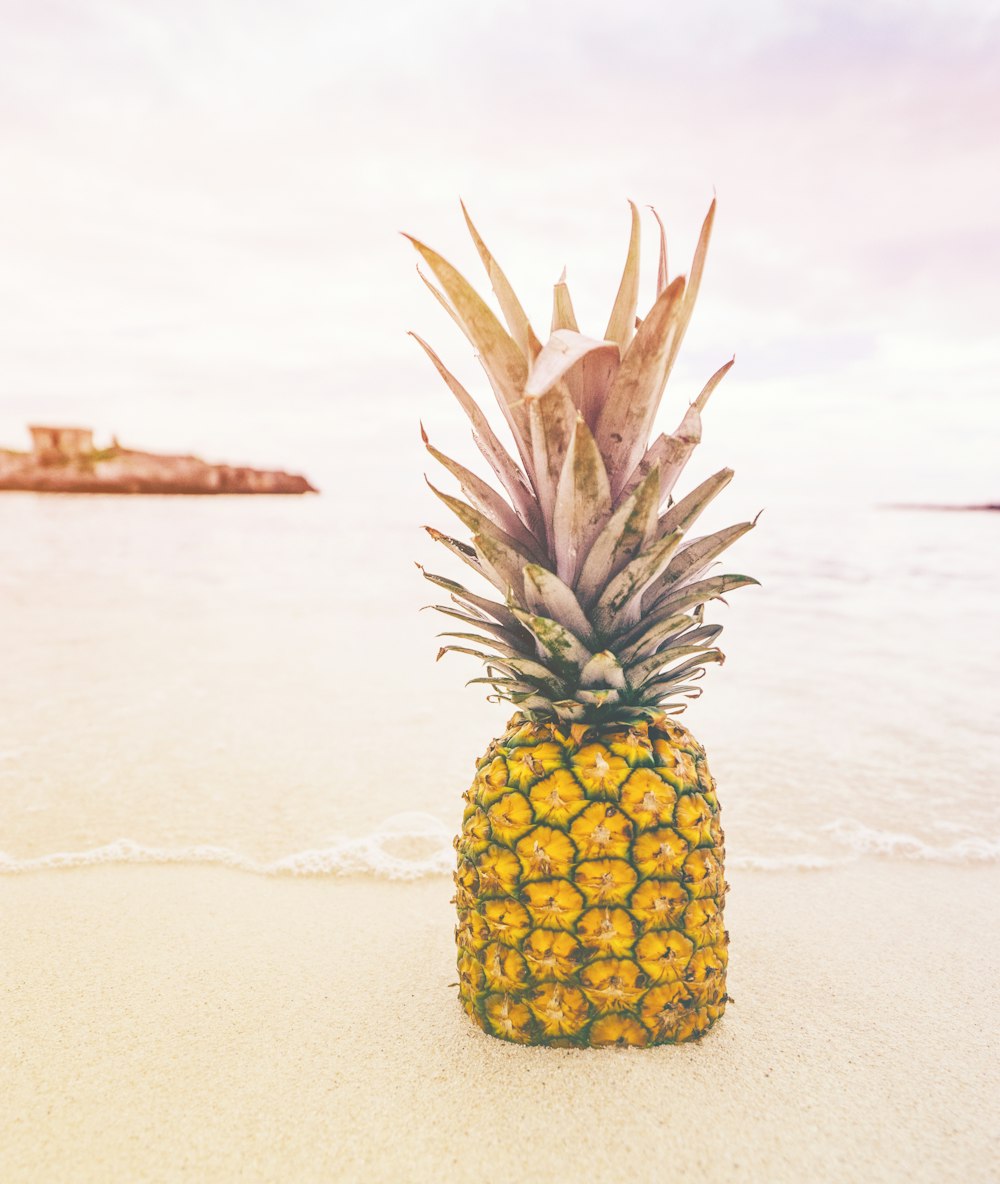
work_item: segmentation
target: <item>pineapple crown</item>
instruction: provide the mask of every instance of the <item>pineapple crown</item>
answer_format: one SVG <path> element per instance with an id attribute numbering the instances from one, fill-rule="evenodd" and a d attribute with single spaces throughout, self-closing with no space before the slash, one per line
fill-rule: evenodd
<path id="1" fill-rule="evenodd" d="M 451 603 L 431 606 L 463 626 L 438 635 L 450 640 L 439 652 L 469 654 L 485 663 L 485 675 L 469 681 L 491 687 L 490 700 L 513 702 L 528 719 L 611 724 L 681 711 L 698 693 L 707 664 L 725 660 L 715 643 L 723 627 L 703 622 L 704 605 L 733 589 L 758 582 L 742 574 L 706 574 L 724 550 L 756 524 L 743 522 L 704 537 L 688 538 L 688 529 L 734 474 L 723 468 L 676 502 L 671 492 L 701 436 L 701 412 L 733 361 L 716 371 L 686 410 L 676 431 L 650 438 L 660 401 L 690 320 L 701 279 L 715 211 L 713 200 L 700 235 L 688 277 L 668 278 L 665 232 L 660 217 L 657 298 L 644 318 L 637 318 L 640 241 L 640 215 L 631 201 L 631 234 L 624 271 L 603 340 L 580 334 L 564 272 L 554 290 L 551 336 L 542 346 L 506 277 L 461 206 L 506 323 L 506 329 L 464 278 L 441 255 L 407 235 L 441 287 L 419 275 L 475 348 L 514 442 L 516 457 L 501 443 L 479 405 L 423 339 L 415 337 L 471 421 L 473 439 L 500 483 L 495 487 L 435 448 L 420 425 L 427 452 L 457 481 L 465 500 L 428 485 L 471 533 L 468 543 L 427 526 L 428 534 L 501 592 L 502 600 L 486 598 L 447 577 L 421 569 L 425 578 L 448 593 Z"/>

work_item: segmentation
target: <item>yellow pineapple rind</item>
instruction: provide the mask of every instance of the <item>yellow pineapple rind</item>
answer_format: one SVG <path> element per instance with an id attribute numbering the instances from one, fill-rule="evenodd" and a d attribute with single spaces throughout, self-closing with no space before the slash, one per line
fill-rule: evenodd
<path id="1" fill-rule="evenodd" d="M 686 728 L 667 716 L 625 724 L 586 727 L 531 721 L 517 714 L 480 760 L 467 801 L 455 875 L 460 1002 L 476 1024 L 493 1036 L 518 1043 L 562 1047 L 644 1046 L 696 1040 L 705 1034 L 725 1011 L 728 938 L 724 925 L 724 840 L 715 788 L 702 747 Z"/>

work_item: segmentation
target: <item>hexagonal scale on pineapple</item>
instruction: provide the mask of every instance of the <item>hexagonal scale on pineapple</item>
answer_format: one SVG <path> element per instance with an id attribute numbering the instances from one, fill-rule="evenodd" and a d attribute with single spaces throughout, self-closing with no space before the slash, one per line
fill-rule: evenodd
<path id="1" fill-rule="evenodd" d="M 629 909 L 605 906 L 590 909 L 583 913 L 577 925 L 577 933 L 586 950 L 605 956 L 621 957 L 631 952 L 637 935 L 637 925 Z"/>
<path id="2" fill-rule="evenodd" d="M 689 852 L 688 844 L 676 831 L 669 827 L 661 827 L 654 830 L 642 832 L 636 839 L 633 848 L 633 856 L 636 865 L 643 877 L 657 877 L 667 879 L 680 879 L 684 876 L 685 862 Z"/>
<path id="3" fill-rule="evenodd" d="M 490 834 L 490 823 L 487 815 L 480 807 L 474 805 L 470 809 L 464 820 L 461 834 L 457 837 L 456 846 L 460 853 L 473 858 L 485 850 L 489 842 Z"/>
<path id="4" fill-rule="evenodd" d="M 509 848 L 491 843 L 477 859 L 476 868 L 479 878 L 479 892 L 483 897 L 502 894 L 509 895 L 513 893 L 520 879 L 521 865 L 517 857 Z"/>
<path id="5" fill-rule="evenodd" d="M 589 1042 L 592 1047 L 630 1047 L 643 1048 L 648 1045 L 650 1036 L 644 1025 L 630 1015 L 612 1014 L 595 1019 L 589 1030 Z"/>
<path id="6" fill-rule="evenodd" d="M 718 800 L 716 796 L 716 782 L 710 771 L 707 759 L 700 755 L 696 759 L 696 769 L 699 787 L 702 794 L 709 803 L 713 811 L 717 811 L 719 806 Z"/>
<path id="7" fill-rule="evenodd" d="M 531 929 L 531 921 L 527 910 L 520 902 L 509 899 L 500 898 L 476 902 L 477 906 L 484 919 L 490 936 L 506 944 L 515 945 L 521 942 Z"/>
<path id="8" fill-rule="evenodd" d="M 489 926 L 483 915 L 474 909 L 467 910 L 460 910 L 460 924 L 458 928 L 459 943 L 466 946 L 473 951 L 480 951 L 487 945 L 491 937 Z"/>
<path id="9" fill-rule="evenodd" d="M 594 802 L 583 810 L 571 824 L 570 834 L 582 859 L 588 859 L 606 856 L 623 858 L 628 856 L 633 827 L 630 821 L 616 806 L 603 802 Z"/>
<path id="10" fill-rule="evenodd" d="M 633 771 L 621 789 L 619 800 L 620 807 L 633 821 L 639 830 L 645 830 L 672 822 L 677 798 L 676 790 L 652 769 L 641 768 Z"/>
<path id="11" fill-rule="evenodd" d="M 493 1033 L 501 1038 L 521 1043 L 529 1043 L 532 1038 L 532 1017 L 528 1007 L 523 1003 L 514 999 L 509 994 L 495 994 L 487 997 L 483 1006 L 486 1022 Z"/>
<path id="12" fill-rule="evenodd" d="M 680 796 L 675 807 L 673 825 L 691 847 L 713 846 L 712 831 L 713 812 L 701 793 L 688 793 Z"/>
<path id="13" fill-rule="evenodd" d="M 564 826 L 584 808 L 587 803 L 583 788 L 568 769 L 558 769 L 551 774 L 531 787 L 529 794 L 535 816 L 540 821 L 557 827 Z"/>
<path id="14" fill-rule="evenodd" d="M 653 984 L 657 985 L 682 979 L 694 950 L 694 945 L 685 935 L 675 930 L 646 933 L 636 944 L 635 956 L 638 963 L 647 974 Z"/>
<path id="15" fill-rule="evenodd" d="M 590 1015 L 588 1003 L 580 990 L 560 983 L 545 983 L 538 987 L 528 999 L 528 1006 L 540 1024 L 545 1035 L 552 1036 L 574 1035 L 584 1027 Z"/>
<path id="16" fill-rule="evenodd" d="M 679 924 L 690 901 L 689 896 L 684 886 L 677 880 L 646 879 L 636 888 L 629 902 L 629 910 L 646 930 L 673 928 Z"/>
<path id="17" fill-rule="evenodd" d="M 553 879 L 527 882 L 523 886 L 520 895 L 526 906 L 533 923 L 542 928 L 572 930 L 583 909 L 584 899 L 579 890 L 566 879 Z"/>
<path id="18" fill-rule="evenodd" d="M 576 857 L 576 849 L 572 840 L 561 830 L 540 824 L 531 830 L 517 842 L 515 849 L 521 863 L 522 875 L 525 880 L 560 877 L 568 874 Z"/>
<path id="19" fill-rule="evenodd" d="M 522 954 L 512 947 L 494 941 L 482 953 L 482 967 L 490 990 L 507 992 L 524 987 L 529 982 L 529 974 Z"/>
<path id="20" fill-rule="evenodd" d="M 724 972 L 720 971 L 710 975 L 704 979 L 685 983 L 691 994 L 693 1004 L 698 1007 L 719 1008 L 719 1015 L 729 1000 L 727 992 Z"/>
<path id="21" fill-rule="evenodd" d="M 566 980 L 575 974 L 582 957 L 580 942 L 568 932 L 559 930 L 535 929 L 525 940 L 522 947 L 522 953 L 532 973 L 539 979 Z"/>
<path id="22" fill-rule="evenodd" d="M 674 1041 L 679 1043 L 700 1037 L 722 1013 L 722 1008 L 707 1007 L 690 1009 L 682 1018 L 675 1031 Z"/>
<path id="23" fill-rule="evenodd" d="M 636 723 L 622 730 L 604 734 L 603 743 L 612 754 L 621 757 L 633 769 L 652 766 L 653 760 L 652 743 L 648 735 L 648 729 L 642 724 Z"/>
<path id="24" fill-rule="evenodd" d="M 531 828 L 534 822 L 532 807 L 528 799 L 521 792 L 508 792 L 498 799 L 487 811 L 492 837 L 507 846 L 511 845 Z"/>
<path id="25" fill-rule="evenodd" d="M 728 951 L 724 943 L 716 946 L 702 948 L 695 951 L 691 958 L 684 975 L 685 981 L 691 985 L 709 982 L 721 976 L 728 963 Z"/>
<path id="26" fill-rule="evenodd" d="M 651 988 L 644 997 L 640 1009 L 640 1013 L 644 1022 L 659 1040 L 674 1040 L 689 1011 L 695 1004 L 686 985 L 679 980 Z"/>
<path id="27" fill-rule="evenodd" d="M 486 981 L 484 969 L 477 958 L 470 953 L 463 953 L 458 960 L 458 968 L 460 991 L 467 998 L 474 998 L 482 989 Z"/>
<path id="28" fill-rule="evenodd" d="M 638 879 L 636 869 L 626 860 L 609 858 L 585 861 L 578 865 L 575 876 L 575 882 L 586 898 L 588 904 L 625 904 Z"/>
<path id="29" fill-rule="evenodd" d="M 496 756 L 487 764 L 477 769 L 474 785 L 478 804 L 485 807 L 490 805 L 499 799 L 506 791 L 508 780 L 508 772 L 506 762 L 502 756 Z"/>
<path id="30" fill-rule="evenodd" d="M 571 758 L 570 766 L 575 776 L 590 797 L 599 796 L 617 801 L 619 788 L 632 771 L 624 759 L 613 754 L 603 744 L 591 744 L 582 748 Z"/>
<path id="31" fill-rule="evenodd" d="M 714 849 L 700 848 L 692 852 L 684 861 L 682 878 L 692 898 L 699 898 L 722 895 L 724 888 L 722 865 Z"/>
<path id="32" fill-rule="evenodd" d="M 647 978 L 638 965 L 628 959 L 610 958 L 594 961 L 581 969 L 579 979 L 583 992 L 591 1004 L 600 1012 L 608 1012 L 630 1009 L 642 996 L 648 984 Z"/>
<path id="33" fill-rule="evenodd" d="M 724 941 L 725 932 L 722 917 L 723 905 L 713 897 L 693 900 L 684 911 L 682 925 L 683 930 L 693 941 L 698 948 L 711 947 Z"/>
<path id="34" fill-rule="evenodd" d="M 670 781 L 679 791 L 692 790 L 698 787 L 698 779 L 695 763 L 690 753 L 679 747 L 674 742 L 658 739 L 654 741 L 654 752 L 661 775 Z"/>
<path id="35" fill-rule="evenodd" d="M 565 755 L 562 746 L 553 741 L 545 741 L 528 746 L 512 749 L 507 758 L 508 783 L 520 790 L 527 790 L 536 782 L 544 778 L 554 771 L 564 766 Z"/>
<path id="36" fill-rule="evenodd" d="M 459 860 L 457 867 L 453 874 L 453 881 L 456 887 L 455 902 L 459 907 L 470 908 L 474 906 L 478 895 L 479 885 L 478 871 L 471 862 L 463 858 Z"/>

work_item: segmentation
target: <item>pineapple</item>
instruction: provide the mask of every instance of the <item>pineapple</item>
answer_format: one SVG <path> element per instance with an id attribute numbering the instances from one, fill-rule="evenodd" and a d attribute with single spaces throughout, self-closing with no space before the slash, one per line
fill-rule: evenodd
<path id="1" fill-rule="evenodd" d="M 688 532 L 706 505 L 729 483 L 733 471 L 724 468 L 675 501 L 672 491 L 701 434 L 701 412 L 732 361 L 711 376 L 672 434 L 650 435 L 664 388 L 688 326 L 703 270 L 716 204 L 711 203 L 688 276 L 669 280 L 664 230 L 660 218 L 657 296 L 645 318 L 637 319 L 640 220 L 634 203 L 627 261 L 607 327 L 601 340 L 580 333 L 564 274 L 555 287 L 550 338 L 543 346 L 503 273 L 462 207 L 507 327 L 454 268 L 422 242 L 410 239 L 440 286 L 421 276 L 470 341 L 484 367 L 515 447 L 505 448 L 478 404 L 423 339 L 416 338 L 471 421 L 473 439 L 497 478 L 495 487 L 435 448 L 421 428 L 426 449 L 458 484 L 462 497 L 431 487 L 472 536 L 468 542 L 428 527 L 431 536 L 498 591 L 494 598 L 421 568 L 451 602 L 434 606 L 451 619 L 442 650 L 479 658 L 492 701 L 509 701 L 516 710 L 503 735 L 489 744 L 467 793 L 455 875 L 460 1000 L 474 1023 L 495 1037 L 528 1045 L 641 1047 L 700 1038 L 725 1011 L 728 934 L 724 926 L 723 838 L 716 789 L 702 746 L 675 718 L 698 692 L 707 664 L 724 660 L 715 644 L 722 627 L 703 622 L 704 605 L 756 580 L 740 574 L 707 574 L 720 553 L 755 525 L 748 521 L 696 539 Z"/>

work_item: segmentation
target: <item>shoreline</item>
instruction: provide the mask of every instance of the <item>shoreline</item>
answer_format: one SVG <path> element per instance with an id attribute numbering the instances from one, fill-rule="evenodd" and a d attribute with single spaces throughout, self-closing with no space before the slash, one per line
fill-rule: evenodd
<path id="1" fill-rule="evenodd" d="M 0 1034 L 0 1176 L 8 1184 L 44 1180 L 462 1181 L 472 1178 L 651 1182 L 668 1174 L 701 1181 L 986 1181 L 991 1177 L 1000 1125 L 989 1126 L 1000 1077 L 989 1043 L 996 1029 L 1000 956 L 989 904 L 1000 888 L 1000 869 L 866 861 L 842 868 L 794 872 L 734 871 L 726 918 L 733 937 L 730 988 L 736 1002 L 702 1043 L 632 1052 L 526 1049 L 491 1039 L 473 1028 L 456 1002 L 450 883 L 442 876 L 404 883 L 370 878 L 257 877 L 226 868 L 188 865 L 107 865 L 6 876 L 0 882 L 0 991 L 6 1021 Z"/>

